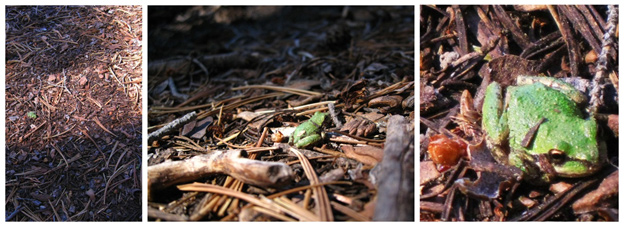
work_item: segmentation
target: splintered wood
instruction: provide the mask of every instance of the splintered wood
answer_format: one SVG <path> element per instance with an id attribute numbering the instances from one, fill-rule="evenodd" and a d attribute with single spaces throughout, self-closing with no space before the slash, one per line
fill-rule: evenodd
<path id="1" fill-rule="evenodd" d="M 229 175 L 245 183 L 264 187 L 277 186 L 290 181 L 293 177 L 292 169 L 284 163 L 253 160 L 246 158 L 246 152 L 242 150 L 231 150 L 227 151 L 217 150 L 208 154 L 196 156 L 192 158 L 180 161 L 172 161 L 162 163 L 148 167 L 148 190 L 151 195 L 154 191 L 161 190 L 174 185 L 199 179 L 214 174 L 221 173 Z"/>

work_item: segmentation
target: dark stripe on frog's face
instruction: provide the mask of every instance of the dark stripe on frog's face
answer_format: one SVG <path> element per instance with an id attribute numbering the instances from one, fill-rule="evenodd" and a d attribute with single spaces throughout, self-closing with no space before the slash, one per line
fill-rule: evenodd
<path id="1" fill-rule="evenodd" d="M 320 128 L 321 126 L 315 122 L 313 121 L 308 121 L 313 124 L 314 124 L 316 128 Z"/>

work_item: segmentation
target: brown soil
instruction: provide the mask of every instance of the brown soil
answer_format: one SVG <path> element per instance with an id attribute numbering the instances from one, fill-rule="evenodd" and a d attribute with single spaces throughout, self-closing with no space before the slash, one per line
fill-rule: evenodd
<path id="1" fill-rule="evenodd" d="M 142 12 L 141 6 L 97 6 L 91 7 L 55 6 L 9 6 L 6 10 L 6 117 L 6 207 L 7 221 L 141 221 L 141 194 L 141 138 Z"/>

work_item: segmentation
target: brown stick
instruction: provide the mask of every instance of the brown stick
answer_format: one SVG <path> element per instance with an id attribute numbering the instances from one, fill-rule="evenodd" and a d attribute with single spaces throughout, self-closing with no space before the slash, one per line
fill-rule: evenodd
<path id="1" fill-rule="evenodd" d="M 372 172 L 379 179 L 377 183 L 378 190 L 376 207 L 373 219 L 375 221 L 414 221 L 414 130 L 414 125 L 409 123 L 405 117 L 398 115 L 394 115 L 388 120 L 387 135 L 382 162 L 378 164 Z"/>
<path id="2" fill-rule="evenodd" d="M 196 156 L 187 160 L 166 162 L 148 167 L 148 190 L 150 194 L 155 190 L 160 190 L 176 184 L 191 181 L 214 174 L 219 173 L 227 174 L 248 184 L 266 187 L 279 185 L 288 181 L 293 177 L 292 169 L 287 165 L 283 163 L 252 160 L 246 158 L 246 153 L 242 150 L 231 150 L 227 151 L 214 151 L 208 154 Z"/>

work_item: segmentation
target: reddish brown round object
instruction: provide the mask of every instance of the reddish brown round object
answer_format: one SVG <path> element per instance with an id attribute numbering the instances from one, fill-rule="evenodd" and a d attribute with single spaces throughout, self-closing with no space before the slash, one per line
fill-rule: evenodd
<path id="1" fill-rule="evenodd" d="M 428 148 L 427 150 L 432 161 L 437 164 L 447 166 L 451 166 L 457 164 L 460 158 L 465 155 L 466 151 L 466 144 L 459 140 L 449 138 L 441 134 L 431 136 Z"/>

